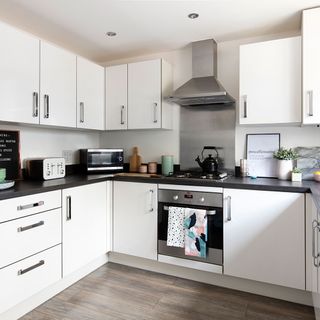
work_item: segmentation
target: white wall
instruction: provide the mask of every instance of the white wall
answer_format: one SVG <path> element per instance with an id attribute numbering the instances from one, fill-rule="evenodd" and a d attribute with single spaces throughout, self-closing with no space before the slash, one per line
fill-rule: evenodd
<path id="1" fill-rule="evenodd" d="M 28 158 L 41 157 L 58 157 L 62 156 L 62 150 L 68 150 L 72 152 L 72 163 L 78 163 L 79 160 L 78 155 L 78 149 L 82 148 L 99 147 L 99 132 L 94 132 L 80 131 L 57 128 L 48 128 L 17 125 L 0 125 L 0 130 L 20 130 L 20 141 L 21 159 L 22 161 Z"/>
<path id="2" fill-rule="evenodd" d="M 313 126 L 303 126 L 305 127 L 296 126 L 240 126 L 237 115 L 237 121 L 235 141 L 235 156 L 236 164 L 239 164 L 239 159 L 245 158 L 245 152 L 246 134 L 251 133 L 280 133 L 281 137 L 281 145 L 286 147 L 309 146 L 320 146 L 320 128 Z M 218 45 L 218 76 L 220 81 L 233 97 L 238 99 L 239 85 L 239 45 L 247 43 L 261 41 L 296 35 L 297 34 L 283 34 L 271 36 L 224 42 Z"/>

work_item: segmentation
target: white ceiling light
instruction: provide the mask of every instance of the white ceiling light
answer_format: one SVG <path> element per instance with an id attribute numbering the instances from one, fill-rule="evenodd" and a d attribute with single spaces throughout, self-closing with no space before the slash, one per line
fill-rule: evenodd
<path id="1" fill-rule="evenodd" d="M 187 16 L 191 19 L 195 19 L 199 17 L 199 14 L 195 13 L 191 13 Z"/>
<path id="2" fill-rule="evenodd" d="M 109 37 L 113 37 L 117 35 L 117 33 L 112 31 L 110 31 L 105 34 Z"/>

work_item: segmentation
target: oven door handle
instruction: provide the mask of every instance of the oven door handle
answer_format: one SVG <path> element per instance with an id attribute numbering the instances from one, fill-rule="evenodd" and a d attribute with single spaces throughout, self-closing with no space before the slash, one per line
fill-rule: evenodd
<path id="1" fill-rule="evenodd" d="M 206 210 L 206 216 L 211 216 L 216 215 L 217 211 L 216 213 L 216 210 Z M 169 210 L 169 206 L 163 206 L 163 210 L 167 211 Z"/>

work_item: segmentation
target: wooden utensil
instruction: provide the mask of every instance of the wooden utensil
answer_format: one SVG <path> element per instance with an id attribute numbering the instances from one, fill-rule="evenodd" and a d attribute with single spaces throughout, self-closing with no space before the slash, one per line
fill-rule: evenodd
<path id="1" fill-rule="evenodd" d="M 131 157 L 130 156 L 129 172 L 138 172 L 141 164 L 141 157 L 138 153 L 138 147 L 134 147 L 133 149 L 133 153 Z"/>

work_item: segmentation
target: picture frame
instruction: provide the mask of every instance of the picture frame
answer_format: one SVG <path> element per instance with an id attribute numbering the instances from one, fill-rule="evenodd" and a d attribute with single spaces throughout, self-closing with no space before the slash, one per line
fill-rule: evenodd
<path id="1" fill-rule="evenodd" d="M 259 133 L 255 134 L 246 134 L 246 155 L 247 159 L 248 171 L 249 176 L 256 177 L 260 177 L 277 178 L 277 160 L 273 158 L 273 153 L 280 149 L 280 133 Z"/>

